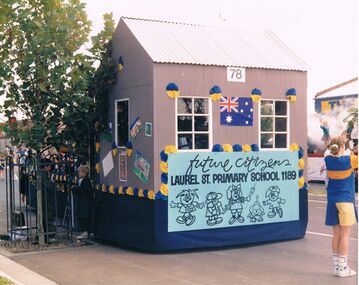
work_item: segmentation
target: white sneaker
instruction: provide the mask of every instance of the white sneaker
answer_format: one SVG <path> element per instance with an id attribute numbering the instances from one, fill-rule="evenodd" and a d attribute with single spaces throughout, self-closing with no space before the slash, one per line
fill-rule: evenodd
<path id="1" fill-rule="evenodd" d="M 86 231 L 76 237 L 78 239 L 87 239 L 88 237 L 88 232 Z"/>
<path id="2" fill-rule="evenodd" d="M 338 276 L 338 266 L 335 266 L 333 270 L 333 276 Z"/>
<path id="3" fill-rule="evenodd" d="M 340 277 L 349 277 L 357 275 L 355 274 L 357 273 L 353 270 L 349 268 L 351 267 L 347 266 L 343 266 L 345 267 L 338 267 L 338 272 L 337 276 Z"/>

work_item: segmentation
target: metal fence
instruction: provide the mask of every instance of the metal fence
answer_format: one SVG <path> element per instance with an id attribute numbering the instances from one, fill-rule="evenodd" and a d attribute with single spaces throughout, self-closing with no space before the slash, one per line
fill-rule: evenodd
<path id="1" fill-rule="evenodd" d="M 44 238 L 45 243 L 49 243 L 63 241 L 69 241 L 73 239 L 73 231 L 75 226 L 74 211 L 74 202 L 73 189 L 76 184 L 77 169 L 81 162 L 80 158 L 72 154 L 62 154 L 54 156 L 48 156 L 38 161 L 33 156 L 19 157 L 8 156 L 6 160 L 6 169 L 5 173 L 6 181 L 6 211 L 8 235 L 11 241 L 22 240 L 26 240 L 35 243 Z"/>

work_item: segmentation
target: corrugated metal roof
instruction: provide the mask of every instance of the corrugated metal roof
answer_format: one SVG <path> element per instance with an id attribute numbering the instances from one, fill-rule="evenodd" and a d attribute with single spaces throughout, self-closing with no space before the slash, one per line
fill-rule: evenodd
<path id="1" fill-rule="evenodd" d="M 317 99 L 328 98 L 340 96 L 353 95 L 358 95 L 358 77 L 356 77 L 352 79 L 341 83 L 324 90 L 317 93 L 315 97 Z"/>
<path id="2" fill-rule="evenodd" d="M 253 32 L 239 30 L 234 28 L 214 27 L 180 23 L 123 17 L 123 20 L 154 62 L 163 63 L 193 64 L 204 65 L 231 66 L 261 68 L 305 71 L 309 68 L 303 60 L 302 60 L 292 51 L 271 31 Z"/>

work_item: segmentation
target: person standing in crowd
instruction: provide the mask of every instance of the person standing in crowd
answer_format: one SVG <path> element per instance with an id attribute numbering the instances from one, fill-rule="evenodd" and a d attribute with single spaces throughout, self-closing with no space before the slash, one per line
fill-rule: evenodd
<path id="1" fill-rule="evenodd" d="M 355 204 L 354 179 L 353 169 L 357 167 L 358 161 L 356 156 L 352 156 L 344 155 L 345 149 L 345 142 L 342 136 L 331 140 L 330 151 L 330 155 L 325 157 L 325 161 L 327 173 L 329 179 L 327 189 L 327 202 L 326 219 L 325 224 L 333 227 L 332 251 L 334 267 L 333 275 L 340 277 L 347 277 L 356 275 L 356 272 L 349 267 L 347 263 L 349 247 L 349 238 L 351 226 L 357 223 L 357 214 Z"/>
<path id="2" fill-rule="evenodd" d="M 50 176 L 52 166 L 52 162 L 49 158 L 45 158 L 41 160 L 41 174 L 42 202 L 43 220 L 43 224 L 45 235 L 45 241 L 49 242 L 55 241 L 56 227 L 54 223 L 56 214 L 55 207 L 55 192 L 56 188 L 55 184 L 51 181 Z"/>
<path id="3" fill-rule="evenodd" d="M 78 176 L 79 178 L 77 187 L 73 190 L 76 198 L 76 202 L 75 215 L 77 219 L 77 224 L 78 230 L 82 233 L 76 238 L 81 239 L 85 239 L 93 235 L 93 217 L 92 213 L 93 211 L 94 197 L 94 193 L 92 185 L 89 176 L 88 177 L 89 172 L 89 168 L 85 165 L 81 165 L 78 169 Z"/>
<path id="4" fill-rule="evenodd" d="M 5 172 L 6 164 L 6 160 L 4 155 L 0 154 L 0 180 L 5 180 Z"/>

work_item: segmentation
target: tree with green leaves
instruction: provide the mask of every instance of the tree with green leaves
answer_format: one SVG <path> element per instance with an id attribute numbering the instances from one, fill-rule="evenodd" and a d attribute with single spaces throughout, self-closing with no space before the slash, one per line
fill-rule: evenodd
<path id="1" fill-rule="evenodd" d="M 114 82 L 115 76 L 114 65 L 111 59 L 111 39 L 114 28 L 114 22 L 111 14 L 104 15 L 105 25 L 104 30 L 92 39 L 92 46 L 88 51 L 84 47 L 89 37 L 91 24 L 87 17 L 84 4 L 77 0 L 1 0 L 0 5 L 0 95 L 4 96 L 5 100 L 1 110 L 9 118 L 19 113 L 32 123 L 26 126 L 14 123 L 7 131 L 14 144 L 24 143 L 32 148 L 37 155 L 37 159 L 39 163 L 41 151 L 45 148 L 51 146 L 57 147 L 62 144 L 69 144 L 75 146 L 78 151 L 87 151 L 95 128 L 95 122 L 100 122 L 96 125 L 100 131 L 104 121 L 106 101 L 109 88 Z M 38 221 L 43 221 L 40 217 L 41 211 L 41 181 L 37 178 L 38 198 Z M 41 222 L 38 229 L 43 233 Z M 43 234 L 38 240 L 43 243 Z M 40 167 L 36 170 L 40 173 Z"/>

